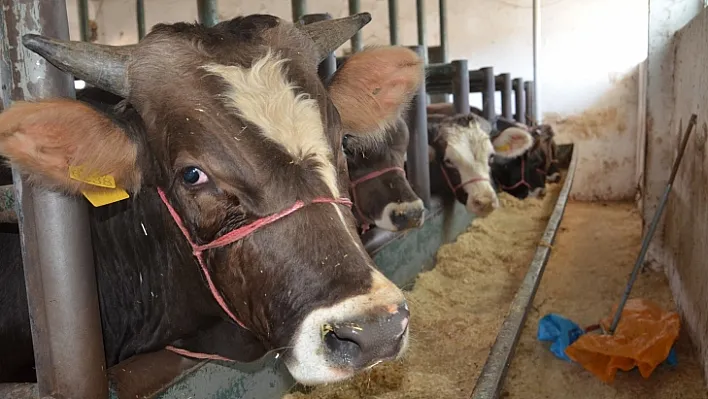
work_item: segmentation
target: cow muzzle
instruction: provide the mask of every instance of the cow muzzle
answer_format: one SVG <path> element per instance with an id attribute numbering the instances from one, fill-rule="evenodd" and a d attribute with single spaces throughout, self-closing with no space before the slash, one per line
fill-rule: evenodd
<path id="1" fill-rule="evenodd" d="M 392 203 L 388 204 L 383 210 L 380 218 L 375 220 L 375 224 L 380 228 L 391 231 L 401 231 L 413 228 L 417 228 L 423 226 L 425 215 L 425 208 L 422 200 L 418 199 L 412 202 Z"/>

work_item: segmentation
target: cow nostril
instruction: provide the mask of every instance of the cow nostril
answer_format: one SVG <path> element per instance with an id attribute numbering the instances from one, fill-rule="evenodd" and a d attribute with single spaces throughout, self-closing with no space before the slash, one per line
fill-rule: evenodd
<path id="1" fill-rule="evenodd" d="M 379 312 L 375 315 L 364 316 L 359 320 L 333 323 L 323 326 L 323 340 L 330 353 L 330 358 L 332 362 L 358 369 L 363 368 L 380 361 L 395 358 L 401 349 L 404 336 L 409 324 L 409 312 L 406 306 L 398 306 L 394 312 L 389 311 Z"/>

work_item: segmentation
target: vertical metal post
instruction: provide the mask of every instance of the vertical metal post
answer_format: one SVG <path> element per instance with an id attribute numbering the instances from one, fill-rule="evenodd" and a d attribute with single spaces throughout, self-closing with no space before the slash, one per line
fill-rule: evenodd
<path id="1" fill-rule="evenodd" d="M 218 22 L 218 13 L 217 0 L 197 0 L 198 10 L 199 22 L 207 26 L 215 26 Z"/>
<path id="2" fill-rule="evenodd" d="M 524 86 L 526 101 L 526 109 L 525 118 L 523 123 L 530 125 L 534 124 L 534 110 L 537 105 L 534 100 L 534 81 L 524 81 Z"/>
<path id="3" fill-rule="evenodd" d="M 418 45 L 423 47 L 424 54 L 422 54 L 425 65 L 429 63 L 427 40 L 427 33 L 425 9 L 425 0 L 416 0 L 417 29 Z"/>
<path id="4" fill-rule="evenodd" d="M 138 40 L 141 40 L 145 36 L 146 32 L 145 20 L 144 7 L 144 0 L 136 0 L 136 16 L 138 32 Z"/>
<path id="5" fill-rule="evenodd" d="M 444 63 L 448 63 L 449 51 L 448 45 L 447 18 L 447 0 L 439 0 L 439 14 L 440 36 L 440 46 L 441 58 L 440 62 Z"/>
<path id="6" fill-rule="evenodd" d="M 389 23 L 390 39 L 390 45 L 399 45 L 398 26 L 398 0 L 388 0 Z"/>
<path id="7" fill-rule="evenodd" d="M 541 0 L 533 0 L 533 92 L 533 113 L 532 113 L 534 121 L 538 124 L 542 124 L 540 97 L 539 65 L 540 27 L 540 20 Z"/>
<path id="8" fill-rule="evenodd" d="M 430 180 L 428 156 L 427 110 L 426 87 L 425 82 L 423 81 L 414 100 L 412 109 L 409 114 L 410 118 L 409 123 L 410 137 L 407 154 L 407 175 L 412 188 L 425 204 L 426 208 L 430 207 L 431 192 L 430 191 Z M 421 58 L 426 49 L 422 46 L 416 46 L 415 50 Z"/>
<path id="9" fill-rule="evenodd" d="M 525 123 L 526 119 L 526 105 L 524 89 L 524 82 L 522 78 L 513 79 L 513 86 L 515 101 L 515 120 L 520 123 Z"/>
<path id="10" fill-rule="evenodd" d="M 507 119 L 513 119 L 512 108 L 512 81 L 511 74 L 507 73 L 501 74 L 502 82 L 501 94 L 502 108 L 502 116 Z"/>
<path id="11" fill-rule="evenodd" d="M 361 29 L 351 38 L 351 47 L 352 53 L 355 53 L 361 51 L 363 47 L 362 40 Z M 358 14 L 360 11 L 360 0 L 348 0 L 349 8 L 349 14 L 352 15 Z"/>
<path id="12" fill-rule="evenodd" d="M 13 169 L 23 260 L 40 397 L 81 398 L 108 398 L 108 391 L 103 344 L 87 205 L 82 199 L 44 190 L 30 185 Z M 5 75 L 3 70 L 2 85 L 12 86 L 12 100 L 35 100 L 46 97 L 74 97 L 73 77 L 60 71 L 21 44 L 21 36 L 28 33 L 39 33 L 53 38 L 68 39 L 69 35 L 65 0 L 16 0 L 3 10 L 8 43 L 3 43 L 1 59 L 12 59 L 12 76 Z M 8 104 L 11 99 L 3 98 L 3 103 Z"/>
<path id="13" fill-rule="evenodd" d="M 299 21 L 302 17 L 306 15 L 307 11 L 307 7 L 306 0 L 293 0 L 291 1 L 293 21 L 295 22 Z"/>
<path id="14" fill-rule="evenodd" d="M 451 62 L 453 70 L 453 77 L 452 81 L 453 87 L 453 101 L 456 114 L 466 114 L 470 113 L 469 97 L 470 93 L 470 86 L 468 64 L 467 60 L 455 60 Z"/>
<path id="15" fill-rule="evenodd" d="M 445 63 L 449 62 L 448 30 L 447 27 L 447 0 L 439 0 L 439 17 L 440 39 L 440 52 L 441 58 L 440 62 Z M 446 103 L 450 102 L 450 94 L 444 94 L 441 96 L 442 102 Z M 436 101 L 431 95 L 431 101 L 435 102 Z"/>
<path id="16" fill-rule="evenodd" d="M 484 117 L 490 122 L 494 120 L 496 116 L 495 103 L 495 97 L 496 87 L 493 67 L 485 67 L 480 69 L 483 75 L 483 86 L 482 96 Z"/>
<path id="17" fill-rule="evenodd" d="M 325 81 L 335 73 L 337 67 L 335 53 L 331 52 L 320 64 L 318 67 L 318 74 L 323 81 Z M 320 21 L 333 19 L 329 13 L 317 13 L 315 14 L 310 14 L 304 15 L 299 19 L 304 25 Z"/>
<path id="18" fill-rule="evenodd" d="M 80 41 L 88 42 L 91 36 L 91 33 L 89 25 L 89 13 L 88 0 L 79 0 L 77 4 L 78 8 L 79 19 L 80 29 Z"/>

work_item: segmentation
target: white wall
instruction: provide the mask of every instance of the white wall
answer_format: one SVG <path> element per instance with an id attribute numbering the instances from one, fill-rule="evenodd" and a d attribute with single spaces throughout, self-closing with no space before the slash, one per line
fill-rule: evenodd
<path id="1" fill-rule="evenodd" d="M 560 142 L 574 141 L 581 144 L 581 162 L 572 196 L 579 199 L 626 199 L 634 196 L 636 184 L 635 155 L 637 128 L 637 83 L 635 66 L 646 58 L 648 5 L 646 0 L 544 0 L 542 4 L 541 90 L 544 119 L 556 125 Z M 451 59 L 467 58 L 471 69 L 493 65 L 496 73 L 509 72 L 515 77 L 532 80 L 532 0 L 448 0 L 449 47 Z M 134 0 L 90 0 L 90 15 L 98 24 L 99 42 L 109 44 L 128 44 L 137 41 Z M 146 0 L 146 23 L 148 28 L 159 22 L 194 21 L 197 15 L 196 1 L 188 0 Z M 244 1 L 220 0 L 219 4 L 220 18 L 225 19 L 241 14 L 267 13 L 291 20 L 291 6 L 289 0 Z M 362 32 L 365 43 L 387 44 L 389 39 L 387 0 L 361 0 L 361 10 L 373 13 L 373 20 Z M 399 0 L 399 35 L 403 44 L 416 44 L 415 0 Z M 349 12 L 345 0 L 309 0 L 308 12 L 329 12 L 334 16 L 344 16 Z M 426 0 L 428 45 L 439 45 L 438 0 Z M 79 39 L 75 0 L 67 0 L 73 37 Z M 472 95 L 471 103 L 481 107 L 481 95 Z M 502 105 L 497 98 L 497 111 Z"/>

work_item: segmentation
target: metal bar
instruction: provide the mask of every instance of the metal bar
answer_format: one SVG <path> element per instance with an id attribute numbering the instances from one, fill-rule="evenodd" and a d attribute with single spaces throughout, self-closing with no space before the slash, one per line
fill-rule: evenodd
<path id="1" fill-rule="evenodd" d="M 427 103 L 425 82 L 423 81 L 414 100 L 412 109 L 409 113 L 409 123 L 410 137 L 407 154 L 407 173 L 408 179 L 414 191 L 421 199 L 427 208 L 430 209 L 431 202 L 430 181 L 428 155 L 427 111 Z M 416 50 L 417 54 L 422 57 L 425 47 L 417 45 Z"/>
<path id="2" fill-rule="evenodd" d="M 536 105 L 534 101 L 534 82 L 530 81 L 526 81 L 524 84 L 524 88 L 526 100 L 526 109 L 525 118 L 523 123 L 530 125 L 534 125 L 535 121 L 533 116 Z"/>
<path id="3" fill-rule="evenodd" d="M 141 40 L 145 36 L 146 32 L 145 20 L 144 5 L 144 0 L 136 0 L 136 16 L 138 32 L 138 40 Z"/>
<path id="4" fill-rule="evenodd" d="M 496 88 L 493 67 L 486 67 L 481 69 L 483 76 L 483 87 L 482 96 L 484 117 L 489 121 L 494 120 L 496 116 L 495 103 L 495 96 Z"/>
<path id="5" fill-rule="evenodd" d="M 0 223 L 17 223 L 17 216 L 15 210 L 14 190 L 12 185 L 5 186 L 0 186 Z"/>
<path id="6" fill-rule="evenodd" d="M 453 101 L 456 113 L 461 114 L 466 114 L 470 113 L 469 96 L 470 91 L 469 87 L 468 60 L 453 60 L 451 64 L 453 71 L 452 81 L 453 83 Z"/>
<path id="7" fill-rule="evenodd" d="M 425 65 L 429 64 L 428 63 L 428 56 L 426 28 L 425 1 L 426 0 L 416 0 L 417 29 L 418 45 L 423 47 L 424 51 L 422 55 Z"/>
<path id="8" fill-rule="evenodd" d="M 307 4 L 306 0 L 292 0 L 291 3 L 292 9 L 292 13 L 293 21 L 296 22 L 300 20 L 304 16 L 307 14 Z"/>
<path id="9" fill-rule="evenodd" d="M 351 47 L 352 53 L 355 53 L 361 51 L 363 47 L 362 40 L 361 29 L 351 38 Z M 360 0 L 348 0 L 349 8 L 349 14 L 354 15 L 360 13 Z"/>
<path id="10" fill-rule="evenodd" d="M 89 13 L 88 0 L 79 0 L 77 5 L 78 7 L 78 11 L 80 30 L 80 41 L 88 42 L 91 36 L 91 33 L 89 25 Z"/>
<path id="11" fill-rule="evenodd" d="M 105 369 L 105 361 L 88 215 L 85 201 L 77 197 L 72 198 L 31 186 L 13 169 L 23 260 L 40 397 L 85 398 L 105 398 L 109 395 Z M 3 44 L 1 59 L 11 59 L 16 68 L 11 76 L 2 74 L 3 85 L 13 86 L 12 100 L 35 100 L 46 97 L 74 97 L 73 76 L 61 72 L 39 56 L 21 46 L 21 36 L 27 33 L 38 33 L 54 38 L 68 40 L 69 34 L 65 0 L 16 0 L 3 10 L 8 42 Z M 4 105 L 9 104 L 10 98 L 3 98 Z"/>
<path id="12" fill-rule="evenodd" d="M 217 0 L 197 0 L 199 21 L 200 23 L 210 27 L 216 25 L 218 22 L 218 13 Z"/>
<path id="13" fill-rule="evenodd" d="M 670 176 L 664 192 L 659 203 L 647 232 L 643 239 L 641 248 L 630 277 L 608 332 L 613 335 L 621 318 L 621 314 L 625 306 L 637 277 L 643 266 L 645 257 L 649 246 L 664 210 L 673 186 L 674 181 L 681 163 L 690 136 L 697 122 L 697 114 L 692 114 L 685 132 L 682 139 L 681 146 L 674 162 Z"/>
<path id="14" fill-rule="evenodd" d="M 335 73 L 337 66 L 335 54 L 336 53 L 332 52 L 318 65 L 318 74 L 323 81 L 325 81 L 331 77 Z M 328 13 L 317 13 L 315 14 L 309 14 L 301 16 L 299 20 L 301 22 L 304 24 L 309 24 L 315 22 L 332 19 L 332 16 Z"/>
<path id="15" fill-rule="evenodd" d="M 542 124 L 540 98 L 539 63 L 540 29 L 540 24 L 541 0 L 533 0 L 533 114 L 533 118 L 536 124 Z"/>
<path id="16" fill-rule="evenodd" d="M 515 101 L 515 120 L 520 123 L 525 123 L 526 106 L 524 88 L 525 87 L 524 82 L 522 78 L 513 79 L 513 86 Z"/>
<path id="17" fill-rule="evenodd" d="M 440 40 L 441 62 L 446 63 L 448 62 L 449 54 L 448 42 L 447 21 L 447 0 L 439 0 L 439 14 L 440 36 Z"/>
<path id="18" fill-rule="evenodd" d="M 501 88 L 502 115 L 505 119 L 513 119 L 512 108 L 512 81 L 511 74 L 505 73 L 500 76 L 502 81 Z"/>
<path id="19" fill-rule="evenodd" d="M 528 311 L 531 307 L 537 290 L 543 276 L 544 270 L 551 252 L 551 247 L 562 219 L 572 185 L 579 155 L 577 144 L 573 148 L 572 162 L 565 179 L 564 185 L 560 193 L 553 211 L 526 275 L 511 304 L 508 316 L 504 320 L 471 396 L 472 399 L 494 399 L 498 398 L 525 322 Z"/>
<path id="20" fill-rule="evenodd" d="M 398 24 L 398 0 L 388 0 L 389 23 L 390 41 L 390 45 L 399 45 Z"/>

